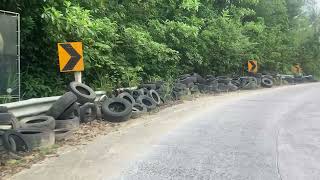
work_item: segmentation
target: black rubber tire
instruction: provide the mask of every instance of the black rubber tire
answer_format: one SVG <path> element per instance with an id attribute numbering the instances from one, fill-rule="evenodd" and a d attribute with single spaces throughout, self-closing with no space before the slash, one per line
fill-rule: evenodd
<path id="1" fill-rule="evenodd" d="M 185 74 L 183 75 L 182 75 L 178 78 L 180 79 L 184 79 L 191 76 L 190 74 Z"/>
<path id="2" fill-rule="evenodd" d="M 273 84 L 273 81 L 271 79 L 267 78 L 265 78 L 265 77 L 261 79 L 261 85 L 264 87 L 268 88 L 272 88 Z"/>
<path id="3" fill-rule="evenodd" d="M 0 106 L 0 113 L 8 113 L 8 108 L 5 106 Z"/>
<path id="4" fill-rule="evenodd" d="M 191 93 L 193 94 L 201 92 L 200 91 L 198 85 L 194 85 L 189 88 Z"/>
<path id="5" fill-rule="evenodd" d="M 151 98 L 145 95 L 141 95 L 143 96 L 139 96 L 136 101 L 138 103 L 145 105 L 147 108 L 148 112 L 156 108 L 157 105 L 155 101 Z"/>
<path id="6" fill-rule="evenodd" d="M 135 102 L 135 100 L 133 96 L 127 92 L 122 92 L 124 93 L 119 94 L 117 97 L 125 99 L 131 104 L 134 104 Z"/>
<path id="7" fill-rule="evenodd" d="M 172 96 L 172 100 L 175 101 L 179 100 L 179 97 L 177 92 L 176 91 L 172 91 L 171 96 Z"/>
<path id="8" fill-rule="evenodd" d="M 94 103 L 87 103 L 81 106 L 80 107 L 80 122 L 87 123 L 93 121 L 97 119 L 97 111 L 96 107 Z"/>
<path id="9" fill-rule="evenodd" d="M 140 111 L 138 111 L 140 110 L 134 107 L 132 109 L 132 113 L 131 118 L 134 119 L 141 117 L 143 113 Z"/>
<path id="10" fill-rule="evenodd" d="M 235 85 L 232 83 L 230 83 L 226 86 L 228 86 L 228 91 L 231 92 L 237 91 L 239 88 Z"/>
<path id="11" fill-rule="evenodd" d="M 6 150 L 6 148 L 5 148 L 2 135 L 0 133 L 0 155 L 1 153 L 1 152 Z"/>
<path id="12" fill-rule="evenodd" d="M 160 105 L 161 103 L 161 99 L 158 93 L 154 90 L 150 90 L 147 95 L 149 95 L 147 96 L 153 99 L 153 101 L 157 104 L 155 105 Z"/>
<path id="13" fill-rule="evenodd" d="M 125 99 L 116 97 L 117 98 L 111 98 L 105 101 L 102 105 L 101 109 L 103 114 L 104 120 L 111 122 L 122 122 L 127 120 L 131 117 L 132 111 L 132 104 L 131 104 L 126 100 Z"/>
<path id="14" fill-rule="evenodd" d="M 73 135 L 74 131 L 69 129 L 56 129 L 54 130 L 55 136 L 55 140 L 56 142 L 64 140 L 69 138 Z"/>
<path id="15" fill-rule="evenodd" d="M 78 117 L 80 116 L 80 108 L 78 104 L 79 103 L 73 103 L 70 107 L 65 110 L 57 119 L 62 120 L 67 119 L 71 119 L 75 117 L 75 116 Z"/>
<path id="16" fill-rule="evenodd" d="M 136 103 L 132 106 L 135 108 L 144 113 L 148 112 L 147 111 L 147 107 L 145 105 L 138 103 Z"/>
<path id="17" fill-rule="evenodd" d="M 33 129 L 18 129 L 17 132 L 19 132 L 24 138 L 30 146 L 31 149 L 42 148 L 49 147 L 55 144 L 55 135 L 53 130 Z"/>
<path id="18" fill-rule="evenodd" d="M 2 135 L 4 145 L 7 150 L 14 153 L 19 152 L 27 152 L 31 150 L 31 146 L 30 145 L 23 135 L 15 130 L 7 130 L 9 131 L 5 131 Z M 12 143 L 10 140 L 11 136 L 14 140 L 14 144 L 10 144 Z M 12 146 L 16 146 L 15 147 L 13 150 Z"/>
<path id="19" fill-rule="evenodd" d="M 46 115 L 51 116 L 56 119 L 64 113 L 66 109 L 67 109 L 74 104 L 77 100 L 77 96 L 71 92 L 67 92 L 58 99 L 51 107 L 46 114 Z"/>
<path id="20" fill-rule="evenodd" d="M 72 92 L 76 95 L 78 99 L 77 102 L 81 103 L 79 104 L 84 104 L 88 102 L 94 102 L 96 95 L 93 89 L 86 85 L 81 83 L 75 82 L 71 82 L 69 86 L 71 92 Z"/>
<path id="21" fill-rule="evenodd" d="M 197 82 L 197 77 L 189 76 L 191 77 L 183 78 L 185 79 L 180 79 L 180 81 L 179 82 L 188 86 L 189 84 Z"/>
<path id="22" fill-rule="evenodd" d="M 74 118 L 66 120 L 56 120 L 56 124 L 55 129 L 62 129 L 77 130 L 80 126 L 80 121 L 79 117 L 74 117 Z"/>
<path id="23" fill-rule="evenodd" d="M 21 128 L 26 129 L 32 129 L 37 128 L 35 129 L 40 129 L 47 130 L 45 129 L 53 130 L 55 127 L 55 119 L 53 117 L 49 116 L 34 116 L 32 117 L 28 117 L 23 119 L 19 121 L 20 125 Z"/>
<path id="24" fill-rule="evenodd" d="M 19 123 L 15 116 L 11 113 L 9 112 L 7 113 L 0 113 L 0 125 L 11 125 L 12 127 L 12 129 L 16 129 L 19 128 Z"/>
<path id="25" fill-rule="evenodd" d="M 218 78 L 217 76 L 218 83 L 222 83 L 226 85 L 230 83 L 231 81 L 231 79 L 226 76 L 219 76 Z"/>
<path id="26" fill-rule="evenodd" d="M 133 98 L 135 99 L 141 95 L 144 95 L 144 90 L 142 89 L 136 89 L 138 90 L 133 90 L 132 93 Z"/>
<path id="27" fill-rule="evenodd" d="M 132 114 L 131 118 L 134 119 L 138 118 L 147 113 L 147 107 L 145 105 L 137 103 L 135 103 L 132 108 Z"/>
<path id="28" fill-rule="evenodd" d="M 175 83 L 174 86 L 173 90 L 174 89 L 176 91 L 184 90 L 188 88 L 187 87 L 185 84 L 179 83 Z"/>
<path id="29" fill-rule="evenodd" d="M 195 73 L 191 76 L 196 78 L 196 83 L 205 84 L 206 83 L 206 79 L 202 77 L 202 76 L 196 73 Z"/>
<path id="30" fill-rule="evenodd" d="M 149 84 L 142 84 L 138 86 L 139 89 L 144 88 L 146 88 L 148 90 L 155 90 L 156 88 L 156 84 L 151 83 Z"/>

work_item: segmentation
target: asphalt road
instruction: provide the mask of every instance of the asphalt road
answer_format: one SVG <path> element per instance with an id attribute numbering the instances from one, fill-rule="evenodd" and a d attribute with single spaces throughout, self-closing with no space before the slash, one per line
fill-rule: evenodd
<path id="1" fill-rule="evenodd" d="M 188 102 L 173 108 L 169 108 L 157 114 L 135 122 L 116 132 L 98 139 L 90 145 L 63 154 L 58 158 L 49 160 L 17 175 L 13 179 L 33 180 L 56 179 L 84 179 L 157 180 L 166 180 L 170 179 L 177 180 L 320 180 L 320 83 L 312 84 L 302 85 L 222 96 L 206 98 L 201 98 L 194 102 Z"/>

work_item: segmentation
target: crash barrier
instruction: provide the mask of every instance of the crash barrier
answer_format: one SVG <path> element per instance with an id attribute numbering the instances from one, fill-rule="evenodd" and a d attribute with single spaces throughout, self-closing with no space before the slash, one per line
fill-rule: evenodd
<path id="1" fill-rule="evenodd" d="M 75 82 L 71 82 L 69 86 L 70 91 L 60 96 L 33 99 L 0 105 L 0 146 L 0 151 L 5 150 L 15 153 L 28 151 L 37 148 L 48 147 L 59 141 L 69 138 L 80 127 L 80 123 L 87 123 L 96 120 L 103 120 L 111 122 L 121 122 L 126 121 L 131 118 L 137 118 L 153 110 L 169 101 L 181 100 L 185 96 L 198 93 L 207 94 L 213 94 L 241 90 L 245 90 L 256 89 L 260 87 L 269 88 L 273 87 L 274 85 L 291 84 L 315 81 L 312 76 L 303 76 L 299 77 L 287 75 L 267 75 L 257 74 L 256 76 L 234 77 L 220 76 L 216 77 L 211 75 L 203 77 L 197 73 L 181 75 L 173 84 L 168 84 L 163 81 L 158 81 L 146 83 L 133 88 L 122 88 L 115 90 L 111 96 L 107 97 L 104 91 L 95 92 L 88 86 L 84 84 Z"/>
<path id="2" fill-rule="evenodd" d="M 52 96 L 54 97 L 50 97 L 36 98 L 17 102 L 2 104 L 0 105 L 3 106 L 7 107 L 9 112 L 10 112 L 18 119 L 20 119 L 24 117 L 33 116 L 39 115 L 44 113 L 47 112 L 54 102 L 58 100 L 61 96 Z M 97 91 L 96 94 L 97 96 L 97 100 L 107 93 L 104 91 Z"/>

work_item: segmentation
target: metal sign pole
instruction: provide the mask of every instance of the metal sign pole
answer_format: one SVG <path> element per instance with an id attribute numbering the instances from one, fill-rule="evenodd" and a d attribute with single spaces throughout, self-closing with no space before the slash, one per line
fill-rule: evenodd
<path id="1" fill-rule="evenodd" d="M 80 70 L 79 72 L 75 72 L 74 74 L 75 78 L 75 82 L 82 83 L 82 74 Z"/>

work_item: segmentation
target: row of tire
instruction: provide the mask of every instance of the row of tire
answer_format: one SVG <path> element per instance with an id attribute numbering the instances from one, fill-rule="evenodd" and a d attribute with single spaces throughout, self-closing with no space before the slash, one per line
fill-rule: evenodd
<path id="1" fill-rule="evenodd" d="M 236 91 L 242 89 L 255 89 L 259 87 L 271 88 L 274 84 L 272 76 L 264 75 L 257 77 L 252 77 L 246 76 L 244 77 L 230 78 L 226 76 L 220 76 L 216 77 L 209 75 L 204 78 L 198 74 L 194 73 L 195 74 L 186 74 L 180 77 L 175 83 L 173 88 L 172 95 L 175 99 L 179 99 L 183 96 L 190 94 L 199 93 L 214 93 L 229 92 Z"/>
<path id="2" fill-rule="evenodd" d="M 133 91 L 126 91 L 118 92 L 117 95 L 110 98 L 106 97 L 105 95 L 97 99 L 94 91 L 87 85 L 75 82 L 71 82 L 69 86 L 70 91 L 61 96 L 44 115 L 23 118 L 19 121 L 10 113 L 6 107 L 0 106 L 0 151 L 7 151 L 15 153 L 29 151 L 33 149 L 52 146 L 56 142 L 70 137 L 80 126 L 81 122 L 86 123 L 98 119 L 113 122 L 122 122 L 127 120 L 130 118 L 136 118 L 156 108 L 162 103 L 160 96 L 155 90 L 141 89 Z"/>
<path id="3" fill-rule="evenodd" d="M 231 78 L 224 76 L 215 77 L 210 75 L 205 77 L 200 76 L 199 74 L 194 73 L 183 75 L 177 79 L 172 88 L 170 88 L 162 81 L 158 81 L 141 85 L 136 89 L 132 90 L 128 89 L 116 90 L 110 99 L 105 95 L 98 98 L 93 90 L 87 85 L 75 82 L 70 83 L 69 88 L 70 91 L 61 96 L 44 115 L 23 118 L 19 121 L 4 107 L 0 107 L 0 151 L 5 150 L 13 152 L 28 151 L 37 148 L 51 146 L 56 142 L 70 137 L 80 126 L 80 122 L 87 123 L 96 120 L 105 120 L 111 122 L 122 122 L 132 118 L 137 118 L 163 104 L 168 100 L 178 100 L 187 95 L 198 93 L 216 93 L 232 91 L 236 91 L 240 89 L 254 89 L 261 87 L 271 88 L 274 83 L 274 77 L 267 75 L 258 75 L 255 77 L 245 77 Z"/>

